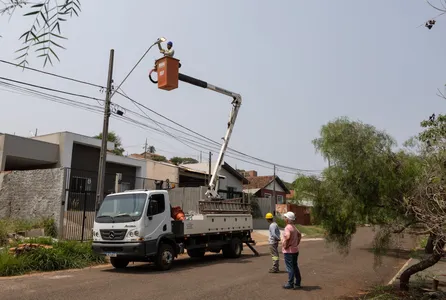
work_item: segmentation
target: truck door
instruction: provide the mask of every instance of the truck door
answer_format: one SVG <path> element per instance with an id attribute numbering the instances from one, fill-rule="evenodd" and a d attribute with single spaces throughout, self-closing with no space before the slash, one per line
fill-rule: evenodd
<path id="1" fill-rule="evenodd" d="M 161 235 L 171 232 L 171 222 L 170 205 L 165 205 L 168 204 L 165 198 L 165 195 L 161 193 L 154 193 L 149 196 L 149 201 L 146 218 L 146 224 L 145 237 L 144 235 L 145 240 L 155 240 Z"/>

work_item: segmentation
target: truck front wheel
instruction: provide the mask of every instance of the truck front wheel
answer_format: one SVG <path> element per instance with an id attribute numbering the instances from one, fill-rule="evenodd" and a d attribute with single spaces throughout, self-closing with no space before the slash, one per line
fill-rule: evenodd
<path id="1" fill-rule="evenodd" d="M 243 248 L 243 246 L 241 241 L 239 238 L 235 238 L 231 240 L 229 244 L 225 245 L 223 248 L 223 256 L 229 258 L 239 258 L 241 255 Z"/>
<path id="2" fill-rule="evenodd" d="M 110 260 L 110 262 L 114 268 L 118 269 L 122 269 L 127 267 L 129 263 L 129 261 L 124 259 L 115 257 L 111 257 Z"/>
<path id="3" fill-rule="evenodd" d="M 172 266 L 174 259 L 174 251 L 172 246 L 168 244 L 161 244 L 157 255 L 155 259 L 155 263 L 158 269 L 162 270 L 163 271 L 169 270 Z"/>

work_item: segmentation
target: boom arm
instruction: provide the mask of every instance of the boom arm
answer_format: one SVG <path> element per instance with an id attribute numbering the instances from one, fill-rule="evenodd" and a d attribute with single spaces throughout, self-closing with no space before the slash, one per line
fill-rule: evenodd
<path id="1" fill-rule="evenodd" d="M 241 105 L 242 99 L 240 94 L 234 93 L 229 91 L 207 83 L 207 82 L 197 79 L 191 77 L 180 73 L 179 76 L 179 80 L 186 82 L 190 84 L 209 89 L 216 92 L 229 96 L 233 98 L 232 105 L 233 106 L 230 114 L 226 132 L 217 161 L 210 180 L 206 194 L 207 198 L 220 198 L 218 192 L 218 185 L 219 173 L 224 160 L 224 156 L 227 149 L 232 132 L 238 113 L 239 109 Z"/>

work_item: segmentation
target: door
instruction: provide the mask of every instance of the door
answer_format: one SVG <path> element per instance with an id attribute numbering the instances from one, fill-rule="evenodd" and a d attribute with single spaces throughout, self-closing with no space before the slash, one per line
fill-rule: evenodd
<path id="1" fill-rule="evenodd" d="M 167 202 L 164 194 L 153 193 L 149 196 L 149 200 L 146 217 L 145 223 L 146 227 L 144 238 L 146 240 L 155 240 L 161 235 L 171 232 L 171 222 L 170 207 Z"/>

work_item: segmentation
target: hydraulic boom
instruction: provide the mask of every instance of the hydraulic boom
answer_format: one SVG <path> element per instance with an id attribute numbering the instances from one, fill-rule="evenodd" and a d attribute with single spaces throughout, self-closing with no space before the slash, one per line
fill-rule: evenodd
<path id="1" fill-rule="evenodd" d="M 222 144 L 218 158 L 210 180 L 206 194 L 207 197 L 213 199 L 219 199 L 218 188 L 219 186 L 218 175 L 220 171 L 229 142 L 242 100 L 241 95 L 213 85 L 209 84 L 206 82 L 183 74 L 179 73 L 178 80 L 200 87 L 209 89 L 218 93 L 226 95 L 233 98 L 232 105 L 233 106 L 230 114 L 226 133 L 223 139 L 223 144 Z"/>

